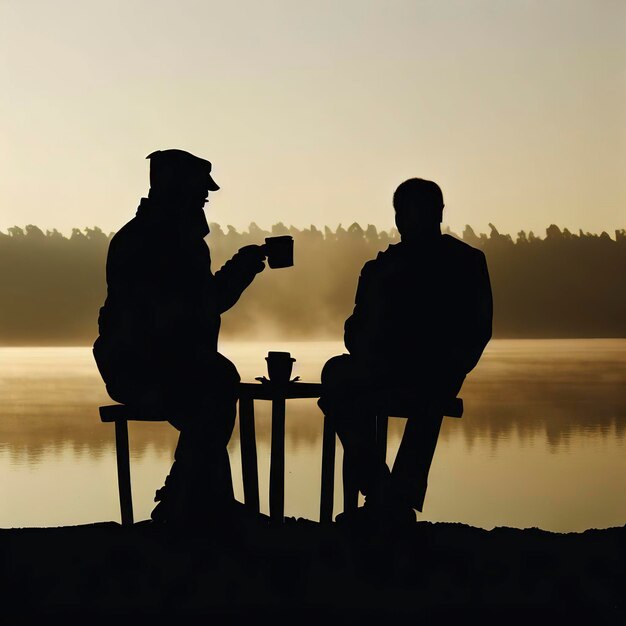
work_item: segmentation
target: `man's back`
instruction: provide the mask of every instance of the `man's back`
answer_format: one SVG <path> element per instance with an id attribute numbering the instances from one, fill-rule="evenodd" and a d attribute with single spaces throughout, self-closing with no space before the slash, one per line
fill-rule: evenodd
<path id="1" fill-rule="evenodd" d="M 491 334 L 491 295 L 485 259 L 482 252 L 448 235 L 443 235 L 417 246 L 402 242 L 391 246 L 363 267 L 359 281 L 354 312 L 345 325 L 345 343 L 350 353 L 371 363 L 384 375 L 405 376 L 424 375 L 425 371 L 439 370 L 443 367 L 467 372 L 474 367 Z"/>
<path id="2" fill-rule="evenodd" d="M 394 218 L 401 240 L 364 265 L 359 280 L 353 314 L 346 320 L 344 341 L 349 353 L 334 357 L 325 364 L 322 375 L 325 391 L 318 404 L 334 424 L 344 447 L 344 475 L 366 496 L 365 519 L 415 520 L 414 509 L 422 511 L 430 465 L 434 454 L 442 418 L 440 407 L 459 393 L 466 375 L 476 364 L 491 335 L 492 301 L 488 271 L 483 253 L 450 236 L 441 234 L 444 204 L 441 189 L 432 181 L 414 177 L 400 184 L 393 195 Z M 378 428 L 378 405 L 381 400 L 397 397 L 406 393 L 415 400 L 391 471 L 379 453 Z"/>
<path id="3" fill-rule="evenodd" d="M 145 335 L 151 335 L 155 339 L 163 340 L 174 335 L 179 338 L 186 332 L 206 332 L 208 322 L 212 317 L 215 326 L 209 336 L 197 339 L 212 342 L 215 349 L 219 324 L 219 315 L 211 291 L 214 286 L 209 249 L 202 239 L 179 240 L 176 232 L 140 213 L 125 225 L 111 240 L 107 260 L 107 275 L 108 295 L 99 320 L 101 334 L 132 331 L 135 341 Z M 126 327 L 129 322 L 133 324 L 132 329 Z"/>
<path id="4" fill-rule="evenodd" d="M 140 372 L 147 378 L 154 376 L 154 372 L 177 368 L 177 364 L 194 365 L 216 352 L 220 320 L 215 294 L 214 276 L 211 271 L 209 250 L 202 238 L 180 238 L 176 229 L 172 229 L 142 202 L 136 216 L 115 234 L 111 241 L 107 258 L 107 298 L 99 316 L 99 336 L 94 346 L 94 355 L 107 386 L 115 380 L 129 380 L 129 371 Z M 110 391 L 117 387 L 113 384 Z"/>

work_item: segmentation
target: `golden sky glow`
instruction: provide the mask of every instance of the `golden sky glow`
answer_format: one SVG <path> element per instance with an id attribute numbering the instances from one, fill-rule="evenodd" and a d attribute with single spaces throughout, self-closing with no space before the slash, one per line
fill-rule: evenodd
<path id="1" fill-rule="evenodd" d="M 621 0 L 434 0 L 198 1 L 124 0 L 0 0 L 0 229 L 31 223 L 68 232 L 71 227 L 100 225 L 106 231 L 119 229 L 132 215 L 148 187 L 146 155 L 156 149 L 181 147 L 211 160 L 221 191 L 210 198 L 209 220 L 242 228 L 252 220 L 265 227 L 279 221 L 298 226 L 360 222 L 386 228 L 392 226 L 391 194 L 399 182 L 414 175 L 433 179 L 443 187 L 447 222 L 456 231 L 468 223 L 483 231 L 491 221 L 504 232 L 533 229 L 541 234 L 549 223 L 596 232 L 626 227 L 626 3 Z"/>

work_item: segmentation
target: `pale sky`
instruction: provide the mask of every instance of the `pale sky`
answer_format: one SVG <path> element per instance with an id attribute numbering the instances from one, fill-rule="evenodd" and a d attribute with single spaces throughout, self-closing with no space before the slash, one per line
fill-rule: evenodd
<path id="1" fill-rule="evenodd" d="M 183 0 L 0 0 L 0 229 L 33 223 L 44 229 L 96 226 L 115 231 L 134 215 L 139 198 L 148 191 L 148 163 L 144 156 L 157 149 L 182 148 L 212 161 L 220 191 L 210 197 L 208 220 L 244 228 L 253 220 L 264 228 L 279 221 L 299 227 L 362 223 L 389 229 L 393 223 L 391 197 L 397 184 L 414 175 L 439 182 L 446 202 L 445 222 L 457 232 L 467 223 L 484 232 L 492 221 L 502 233 L 528 229 L 542 235 L 549 223 L 594 232 L 626 227 L 626 0 Z"/>

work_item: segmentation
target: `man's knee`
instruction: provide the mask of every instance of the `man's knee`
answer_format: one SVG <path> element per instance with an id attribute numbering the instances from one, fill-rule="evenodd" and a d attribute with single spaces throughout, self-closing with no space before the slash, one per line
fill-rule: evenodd
<path id="1" fill-rule="evenodd" d="M 372 401 L 371 390 L 373 381 L 371 376 L 350 354 L 343 354 L 330 359 L 323 368 L 321 377 L 323 389 L 318 405 L 326 415 L 332 414 L 338 420 L 360 418 L 371 408 Z"/>
<path id="2" fill-rule="evenodd" d="M 236 387 L 241 380 L 240 375 L 234 363 L 220 353 L 217 354 L 214 368 L 210 368 L 209 375 L 214 377 L 222 385 Z"/>
<path id="3" fill-rule="evenodd" d="M 348 354 L 343 354 L 330 358 L 324 366 L 321 373 L 321 381 L 324 386 L 332 388 L 347 382 L 354 378 L 354 360 L 352 356 Z"/>
<path id="4" fill-rule="evenodd" d="M 179 430 L 194 434 L 201 441 L 213 440 L 225 445 L 229 440 L 233 431 L 236 418 L 236 398 L 211 396 L 198 398 L 195 402 L 188 402 L 183 405 L 179 404 L 171 413 L 169 420 L 172 425 Z"/>
<path id="5" fill-rule="evenodd" d="M 346 400 L 347 391 L 349 386 L 348 381 L 352 378 L 353 362 L 352 357 L 348 354 L 343 354 L 331 358 L 325 364 L 321 373 L 321 381 L 323 386 L 323 390 L 318 405 L 326 415 L 330 412 L 335 413 Z"/>

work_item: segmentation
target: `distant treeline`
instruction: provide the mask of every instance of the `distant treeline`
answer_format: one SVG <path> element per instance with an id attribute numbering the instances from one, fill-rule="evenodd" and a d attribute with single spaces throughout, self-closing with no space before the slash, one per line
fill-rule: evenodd
<path id="1" fill-rule="evenodd" d="M 626 229 L 616 231 L 613 238 L 609 234 L 573 233 L 551 224 L 543 238 L 522 231 L 514 238 L 490 226 L 490 234 L 478 234 L 468 225 L 461 234 L 447 232 L 486 252 L 494 296 L 494 337 L 626 337 Z M 356 223 L 348 227 L 295 229 L 279 223 L 267 231 L 252 223 L 245 232 L 212 224 L 209 238 L 214 272 L 242 245 L 262 242 L 267 235 L 291 234 L 295 239 L 294 268 L 264 271 L 244 294 L 238 304 L 223 316 L 224 338 L 342 338 L 344 320 L 352 310 L 358 275 L 364 262 L 400 239 L 396 230 L 380 231 L 371 225 L 364 229 Z M 107 248 L 113 233 L 107 234 L 98 228 L 74 229 L 69 237 L 55 230 L 44 232 L 31 224 L 23 229 L 17 226 L 0 233 L 0 345 L 91 345 L 97 334 L 97 315 L 106 295 L 105 268 Z"/>

